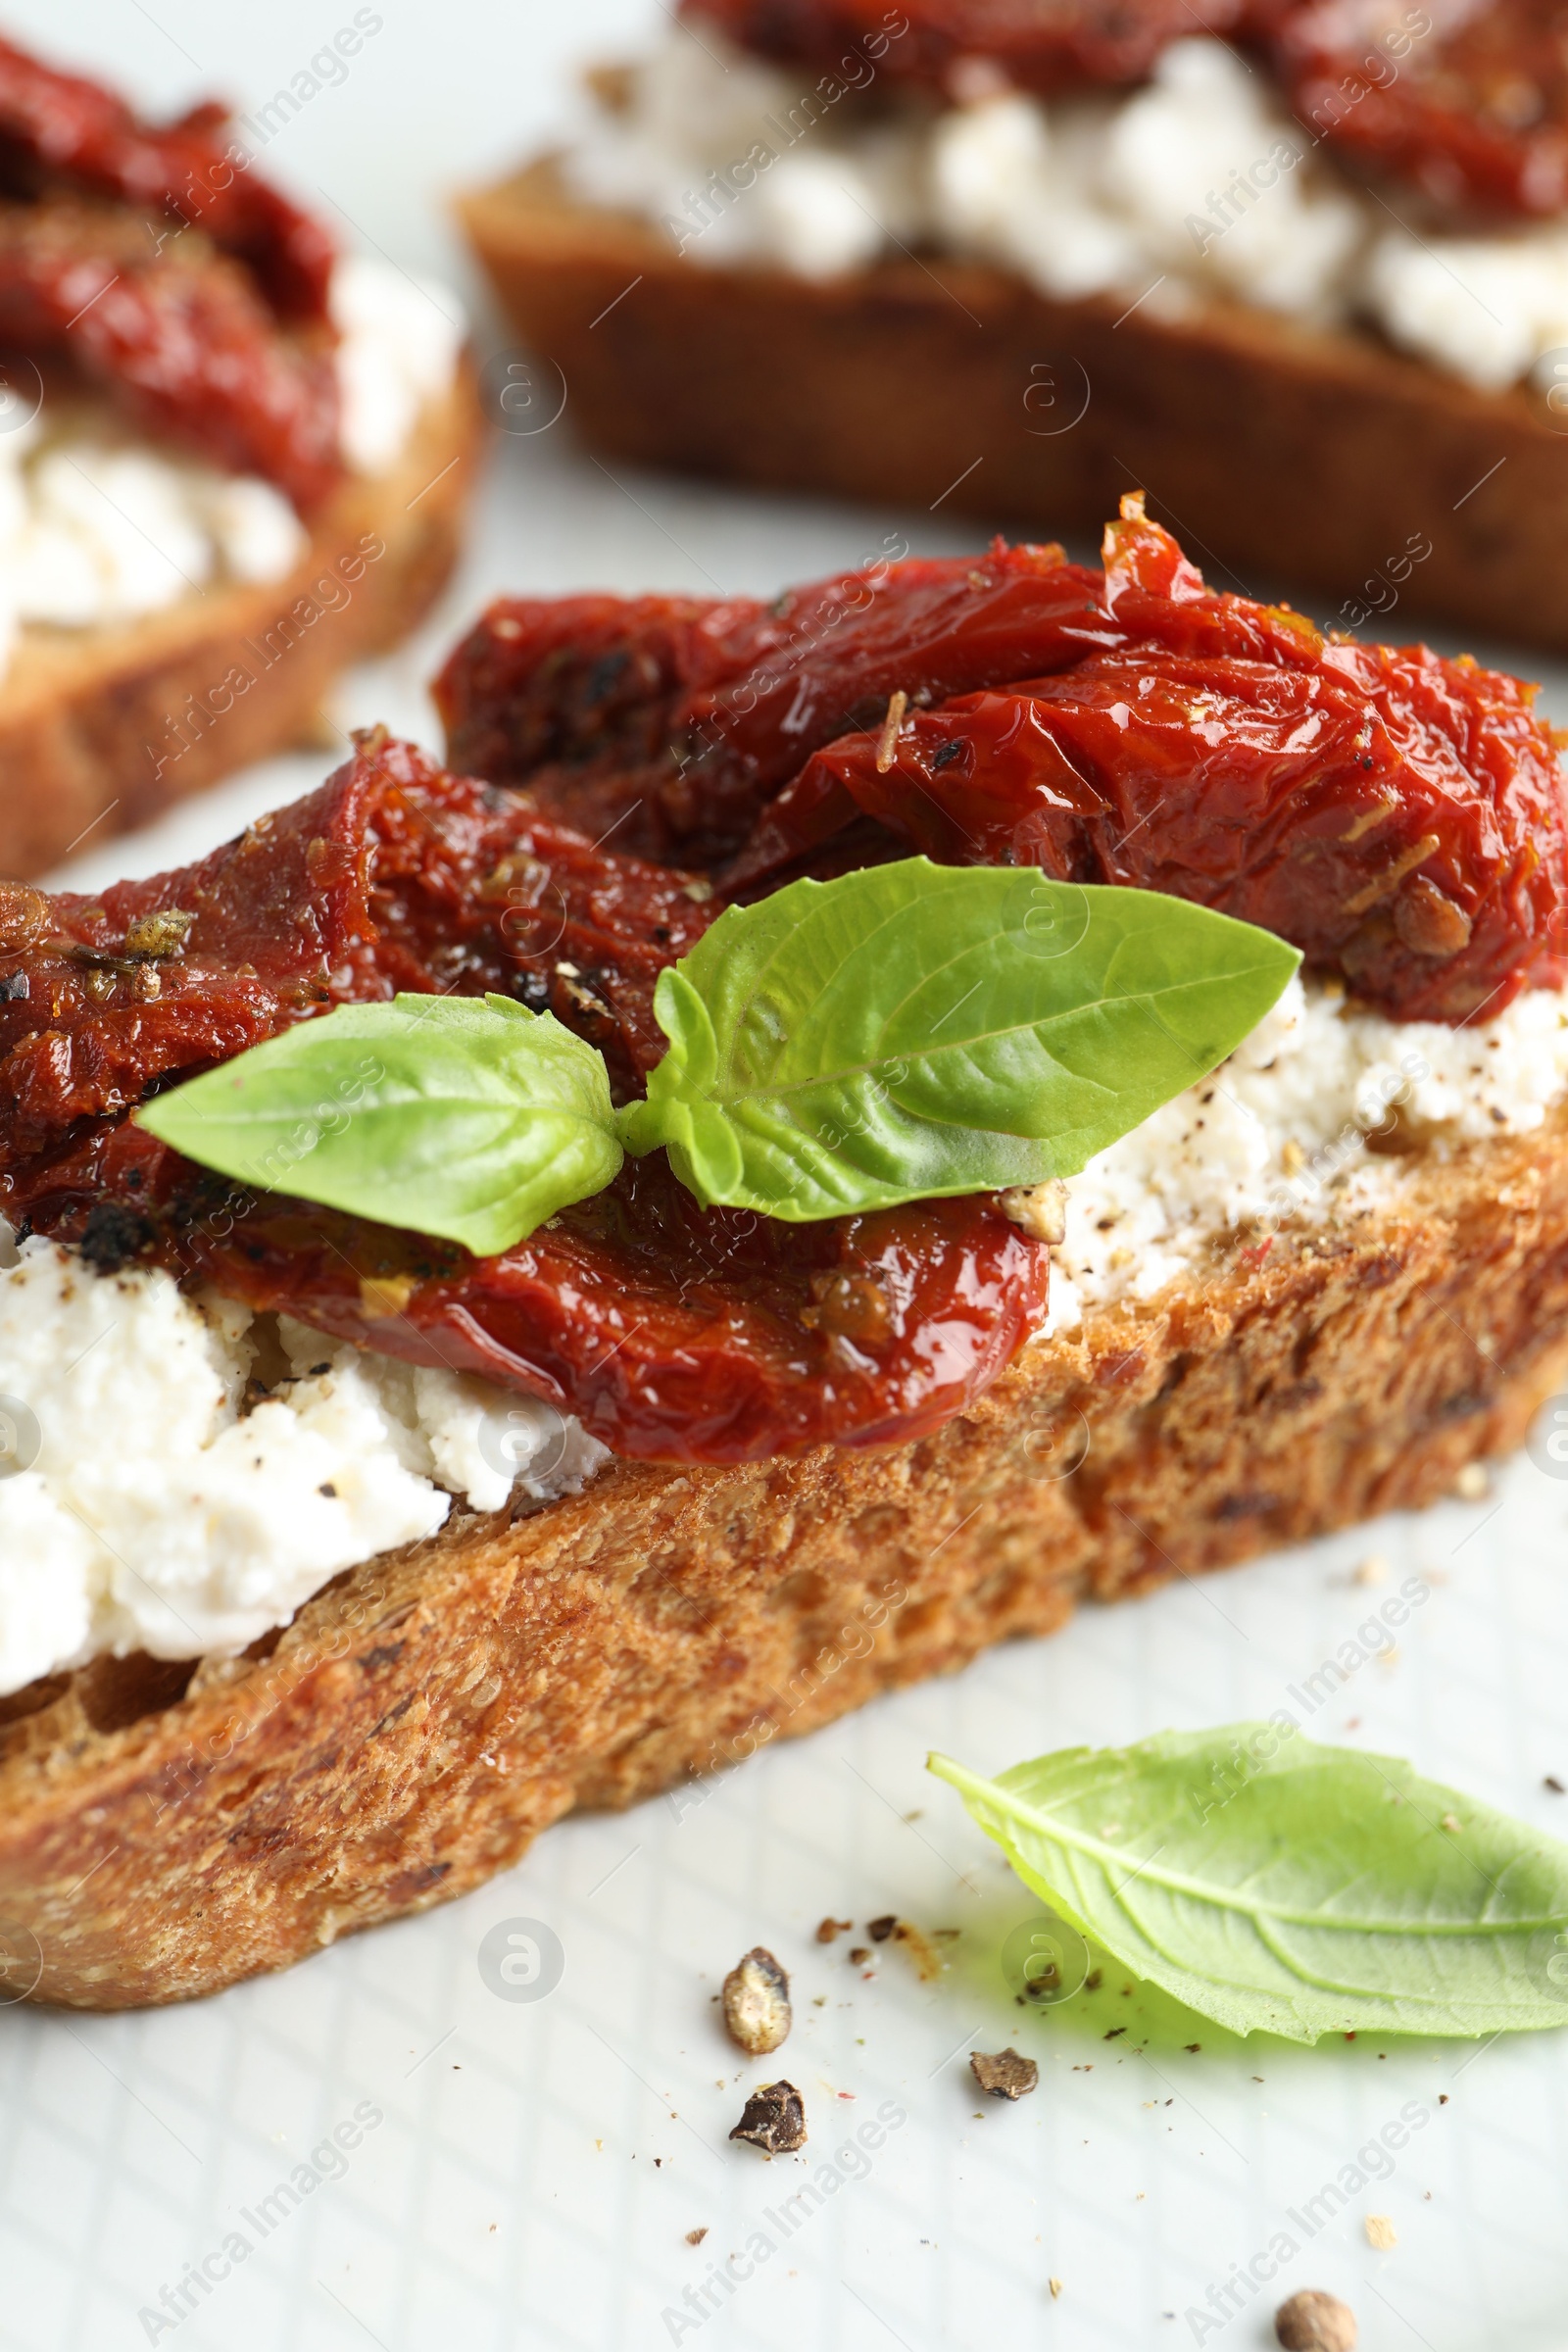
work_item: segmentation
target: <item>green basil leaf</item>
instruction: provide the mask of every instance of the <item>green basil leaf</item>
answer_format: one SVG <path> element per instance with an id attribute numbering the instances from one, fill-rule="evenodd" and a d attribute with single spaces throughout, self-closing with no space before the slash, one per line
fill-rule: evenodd
<path id="1" fill-rule="evenodd" d="M 496 995 L 482 1000 L 404 995 L 391 1004 L 347 1006 L 302 1024 L 141 1107 L 137 1123 L 188 1157 L 251 1187 L 281 1192 L 464 1245 L 480 1256 L 508 1250 L 559 1209 L 604 1189 L 622 1163 L 602 1055 L 556 1021 Z"/>
<path id="2" fill-rule="evenodd" d="M 679 1179 L 707 1205 L 723 1202 L 791 1221 L 819 1219 L 921 1198 L 1029 1185 L 1071 1173 L 1226 1057 L 1273 1004 L 1300 958 L 1275 936 L 1185 902 L 1147 891 L 1054 883 L 1030 868 L 942 867 L 917 858 L 821 883 L 800 880 L 753 907 L 731 907 L 658 986 L 654 1008 L 670 1045 L 642 1102 L 621 1112 L 621 1138 L 635 1153 L 665 1146 Z"/>
<path id="3" fill-rule="evenodd" d="M 1350 2030 L 1463 2036 L 1568 2024 L 1568 1846 L 1417 1775 L 1405 1761 L 1309 1742 L 1279 1723 L 1246 1723 L 1211 1732 L 1162 1734 L 1122 1749 L 1065 1749 L 1017 1766 L 990 1781 L 938 1754 L 928 1768 L 952 1784 L 1026 1883 L 1128 1968 L 1239 2035 L 1261 2030 L 1300 2042 Z"/>

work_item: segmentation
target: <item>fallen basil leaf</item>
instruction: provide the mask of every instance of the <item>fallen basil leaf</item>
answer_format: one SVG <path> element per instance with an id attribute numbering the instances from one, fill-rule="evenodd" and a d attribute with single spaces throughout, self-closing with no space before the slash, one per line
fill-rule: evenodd
<path id="1" fill-rule="evenodd" d="M 494 995 L 481 1000 L 405 995 L 391 1004 L 348 1006 L 301 1024 L 141 1107 L 137 1123 L 188 1157 L 256 1189 L 282 1192 L 382 1222 L 464 1244 L 477 1255 L 495 1255 L 526 1236 L 557 1210 L 604 1189 L 622 1163 L 602 1055 L 555 1020 Z"/>
<path id="2" fill-rule="evenodd" d="M 1300 958 L 1275 936 L 1186 902 L 1146 891 L 1054 883 L 1031 868 L 939 867 L 922 857 L 825 882 L 797 881 L 755 906 L 730 908 L 658 986 L 654 1009 L 670 1044 L 643 1102 L 621 1112 L 621 1140 L 637 1154 L 666 1146 L 677 1176 L 707 1205 L 725 1203 L 796 1222 L 925 1198 L 997 1189 L 1069 1175 L 1224 1059 L 1275 1003 Z"/>
<path id="3" fill-rule="evenodd" d="M 1326 2033 L 1364 2031 L 1465 2036 L 1568 2024 L 1568 1846 L 1417 1775 L 1405 1761 L 1313 1743 L 1276 1723 L 1247 1723 L 1200 1734 L 1165 1733 L 1122 1749 L 1063 1749 L 988 1780 L 938 1754 L 928 1768 L 951 1783 L 1025 1882 L 1130 1970 L 1239 2035 L 1260 2031 L 1310 2043 Z"/>

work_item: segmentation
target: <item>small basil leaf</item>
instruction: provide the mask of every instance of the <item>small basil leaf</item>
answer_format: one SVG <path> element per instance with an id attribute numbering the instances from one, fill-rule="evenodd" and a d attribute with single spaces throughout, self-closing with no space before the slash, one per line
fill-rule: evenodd
<path id="1" fill-rule="evenodd" d="M 1462 2037 L 1568 2023 L 1568 1846 L 1417 1775 L 1405 1761 L 1312 1743 L 1279 1723 L 1249 1723 L 1198 1734 L 1166 1733 L 1122 1749 L 1055 1751 L 988 1780 L 938 1754 L 928 1767 L 958 1789 L 975 1821 L 1001 1845 L 1018 1874 L 1127 1968 L 1239 2035 L 1260 2031 L 1310 2043 L 1324 2034 L 1366 2030 Z"/>
<path id="2" fill-rule="evenodd" d="M 277 1191 L 463 1245 L 480 1256 L 497 1254 L 526 1236 L 557 1210 L 604 1189 L 622 1164 L 605 1065 L 599 1054 L 556 1021 L 495 995 L 481 1000 L 406 995 L 387 1004 L 347 1006 L 300 1025 L 143 1106 L 137 1122 L 187 1157 L 257 1189 Z"/>
<path id="3" fill-rule="evenodd" d="M 730 908 L 658 986 L 654 1008 L 670 1048 L 651 1078 L 647 1100 L 621 1112 L 621 1138 L 635 1153 L 666 1146 L 678 1177 L 700 1199 L 801 1222 L 929 1197 L 1029 1185 L 1070 1174 L 1225 1058 L 1273 1004 L 1300 958 L 1275 936 L 1185 902 L 1142 890 L 1056 884 L 1030 868 L 938 867 L 924 858 L 786 888 L 755 906 Z"/>

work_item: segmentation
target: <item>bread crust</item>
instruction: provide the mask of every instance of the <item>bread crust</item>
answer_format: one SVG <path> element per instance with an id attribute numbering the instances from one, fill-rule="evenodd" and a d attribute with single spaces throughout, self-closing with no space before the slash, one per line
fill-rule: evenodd
<path id="1" fill-rule="evenodd" d="M 1464 1463 L 1516 1446 L 1539 1403 L 1568 1376 L 1568 1106 L 1542 1133 L 1405 1158 L 1395 1205 L 1273 1240 L 1216 1243 L 1211 1269 L 1146 1303 L 1096 1310 L 1080 1334 L 1035 1346 L 976 1407 L 919 1445 L 724 1470 L 615 1462 L 583 1493 L 517 1519 L 458 1514 L 440 1535 L 342 1576 L 246 1658 L 185 1666 L 110 1659 L 0 1702 L 0 1942 L 11 1991 L 104 2010 L 187 1998 L 296 1960 L 346 1933 L 448 1899 L 516 1860 L 539 1831 L 574 1807 L 623 1806 L 824 1722 L 883 1690 L 956 1668 L 1001 1638 L 1054 1632 L 1083 1598 L 1116 1599 L 1448 1491 Z"/>
<path id="2" fill-rule="evenodd" d="M 1487 395 L 1362 333 L 1314 331 L 1254 308 L 1216 303 L 1183 318 L 1108 297 L 1054 302 L 998 269 L 926 254 L 815 282 L 770 267 L 714 268 L 681 259 L 663 233 L 639 219 L 575 203 L 549 158 L 462 203 L 466 230 L 520 336 L 563 369 L 575 427 L 592 448 L 628 462 L 1096 537 L 1124 491 L 1141 486 L 1218 585 L 1259 593 L 1288 582 L 1358 608 L 1382 627 L 1399 604 L 1489 639 L 1568 648 L 1568 573 L 1559 557 L 1568 515 L 1568 424 L 1528 389 Z M 1431 554 L 1411 564 L 1410 543 L 1426 540 Z"/>
<path id="3" fill-rule="evenodd" d="M 426 407 L 397 464 L 386 475 L 347 479 L 313 525 L 309 548 L 286 580 L 216 589 L 126 625 L 88 630 L 24 629 L 0 686 L 0 871 L 25 878 L 44 873 L 90 834 L 95 843 L 145 823 L 238 766 L 320 736 L 320 710 L 333 679 L 349 664 L 391 647 L 416 625 L 452 573 L 480 445 L 480 420 L 473 372 L 465 363 L 447 395 Z"/>

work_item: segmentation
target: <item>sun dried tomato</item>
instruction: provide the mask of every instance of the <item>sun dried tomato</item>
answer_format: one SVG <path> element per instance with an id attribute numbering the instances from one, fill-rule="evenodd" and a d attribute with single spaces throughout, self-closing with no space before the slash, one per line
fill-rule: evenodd
<path id="1" fill-rule="evenodd" d="M 846 801 L 941 861 L 1034 863 L 1056 878 L 1156 889 L 1262 925 L 1302 948 L 1312 965 L 1342 972 L 1361 998 L 1399 1018 L 1459 1021 L 1501 1010 L 1555 943 L 1548 929 L 1564 904 L 1565 796 L 1555 758 L 1517 684 L 1417 650 L 1329 646 L 1318 672 L 1155 651 L 1098 658 L 1056 677 L 956 701 L 906 719 L 887 758 L 876 734 L 850 737 L 815 756 L 802 786 L 828 779 Z"/>
<path id="2" fill-rule="evenodd" d="M 0 344 L 66 355 L 146 430 L 182 439 L 223 469 L 266 475 L 306 510 L 318 503 L 341 477 L 336 376 L 329 348 L 283 337 L 244 270 L 198 238 L 156 255 L 135 217 L 118 209 L 61 201 L 42 204 L 0 204 Z"/>
<path id="3" fill-rule="evenodd" d="M 697 1206 L 659 1158 L 628 1166 L 614 1186 L 494 1260 L 288 1199 L 261 1198 L 190 1166 L 125 1118 L 148 1094 L 338 1003 L 385 1000 L 398 990 L 506 993 L 557 1016 L 604 1051 L 623 1094 L 663 1051 L 650 1008 L 659 972 L 690 948 L 722 906 L 704 883 L 595 847 L 512 794 L 443 773 L 413 748 L 376 736 L 319 793 L 266 820 L 195 867 L 87 899 L 29 892 L 0 906 L 0 1204 L 12 1220 L 78 1244 L 101 1266 L 145 1254 L 249 1302 L 414 1362 L 471 1370 L 564 1406 L 623 1454 L 713 1461 L 764 1458 L 825 1443 L 874 1445 L 924 1435 L 979 1395 L 1007 1363 L 1044 1312 L 1050 1260 L 986 1200 L 948 1201 L 803 1228 Z"/>
<path id="4" fill-rule="evenodd" d="M 1090 654 L 1158 637 L 1180 652 L 1212 652 L 1286 663 L 1316 658 L 1322 634 L 1291 610 L 1208 590 L 1166 533 L 1126 523 L 1111 526 L 1108 573 L 1067 563 L 1060 547 L 995 544 L 980 557 L 885 561 L 790 591 L 770 605 L 606 598 L 496 603 L 450 659 L 435 685 L 451 763 L 528 790 L 545 806 L 597 833 L 613 822 L 615 843 L 688 863 L 716 863 L 749 844 L 736 874 L 768 871 L 792 852 L 782 834 L 773 856 L 757 818 L 817 748 L 881 718 L 896 691 L 915 707 L 931 707 L 956 694 L 1070 665 Z"/>
<path id="5" fill-rule="evenodd" d="M 1197 900 L 1274 930 L 1395 1017 L 1462 1021 L 1502 1007 L 1531 980 L 1556 981 L 1568 933 L 1568 799 L 1552 736 L 1532 711 L 1534 688 L 1420 648 L 1394 649 L 1328 640 L 1295 613 L 1210 593 L 1174 541 L 1130 499 L 1107 534 L 1099 608 L 1127 650 L 1087 657 L 1048 677 L 1011 682 L 999 670 L 987 691 L 906 710 L 817 751 L 760 816 L 748 847 L 719 875 L 726 890 L 751 892 L 828 846 L 858 815 L 941 860 L 1034 862 L 1059 878 L 1131 884 Z"/>
<path id="6" fill-rule="evenodd" d="M 446 729 L 446 758 L 451 768 L 508 784 L 524 783 L 542 807 L 569 807 L 572 821 L 594 836 L 612 829 L 618 850 L 662 853 L 681 847 L 664 809 L 679 794 L 680 767 L 670 749 L 677 706 L 688 692 L 746 665 L 769 628 L 768 608 L 753 600 L 584 597 L 496 600 L 449 657 L 431 689 Z"/>
<path id="7" fill-rule="evenodd" d="M 153 218 L 155 235 L 172 234 L 190 222 L 246 264 L 280 317 L 324 322 L 335 247 L 328 230 L 267 182 L 238 144 L 219 139 L 229 110 L 214 103 L 193 109 L 182 121 L 161 128 L 143 123 L 117 95 L 90 79 L 56 71 L 8 41 L 0 40 L 0 185 L 8 194 L 38 198 L 64 190 L 116 199 Z"/>
<path id="8" fill-rule="evenodd" d="M 108 393 L 141 430 L 180 441 L 224 470 L 265 475 L 308 513 L 335 487 L 344 472 L 328 294 L 335 245 L 324 228 L 265 183 L 239 142 L 222 142 L 223 108 L 207 104 L 162 130 L 142 123 L 117 96 L 88 79 L 58 73 L 0 39 L 0 344 L 60 363 Z"/>
<path id="9" fill-rule="evenodd" d="M 414 1363 L 477 1374 L 568 1410 L 619 1454 L 709 1463 L 772 1458 L 830 1443 L 858 1446 L 909 1441 L 934 1430 L 977 1397 L 1006 1366 L 1045 1311 L 1050 1257 L 983 1198 L 937 1201 L 805 1227 L 697 1206 L 660 1157 L 628 1164 L 610 1191 L 556 1217 L 524 1243 L 491 1259 L 293 1200 L 251 1195 L 192 1169 L 139 1129 L 125 1123 L 102 1132 L 36 1180 L 32 1227 L 80 1244 L 100 1263 L 150 1254 L 263 1311 L 287 1311 L 315 1328 Z M 886 1302 L 886 1328 L 853 1337 L 821 1328 L 816 1304 L 824 1279 L 873 1287 Z"/>
<path id="10" fill-rule="evenodd" d="M 1568 11 L 1559 0 L 1425 0 L 1423 7 L 1396 8 L 1374 0 L 1253 0 L 1254 19 L 1271 36 L 1271 51 L 1296 114 L 1323 138 L 1361 166 L 1408 180 L 1445 208 L 1468 207 L 1519 216 L 1553 215 L 1568 206 Z"/>
<path id="11" fill-rule="evenodd" d="M 680 874 L 599 852 L 512 794 L 444 773 L 420 751 L 374 733 L 325 785 L 184 870 L 117 886 L 92 898 L 25 892 L 10 914 L 0 898 L 0 1186 L 75 1137 L 82 1122 L 122 1114 L 158 1086 L 228 1058 L 280 1029 L 337 1003 L 386 1000 L 399 991 L 504 992 L 592 1036 L 624 1094 L 664 1049 L 651 1006 L 659 971 L 694 944 L 717 910 Z M 174 954 L 150 954 L 140 944 L 152 915 L 171 909 L 191 915 Z"/>
<path id="12" fill-rule="evenodd" d="M 1168 43 L 1201 29 L 1216 34 L 1234 28 L 1242 14 L 1240 0 L 1210 0 L 1198 18 L 1187 0 L 1058 0 L 1045 8 L 1035 0 L 905 0 L 891 9 L 881 0 L 687 0 L 683 12 L 698 25 L 714 24 L 734 41 L 758 54 L 860 87 L 868 59 L 881 75 L 942 88 L 958 63 L 979 58 L 993 62 L 1019 87 L 1050 93 L 1089 84 L 1126 84 L 1144 78 Z"/>

